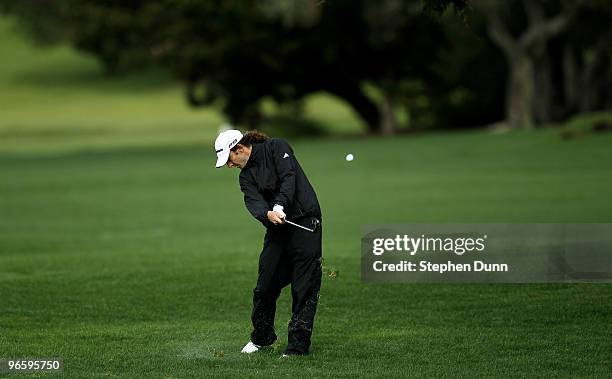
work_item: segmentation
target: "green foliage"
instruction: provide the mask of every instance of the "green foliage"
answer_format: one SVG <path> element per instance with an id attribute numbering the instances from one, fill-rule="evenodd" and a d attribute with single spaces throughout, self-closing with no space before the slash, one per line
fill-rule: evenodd
<path id="1" fill-rule="evenodd" d="M 423 0 L 423 8 L 425 12 L 435 15 L 440 15 L 446 12 L 449 7 L 452 7 L 457 14 L 463 15 L 465 11 L 469 6 L 470 4 L 469 0 Z"/>
<path id="2" fill-rule="evenodd" d="M 20 25 L 20 30 L 26 34 L 34 41 L 41 45 L 47 45 L 59 42 L 67 38 L 66 32 L 69 28 L 60 21 L 66 9 L 61 1 L 49 0 L 44 1 L 34 0 L 3 0 L 0 4 L 0 13 L 16 15 L 21 21 Z"/>
<path id="3" fill-rule="evenodd" d="M 182 96 L 184 89 L 163 69 L 149 69 L 123 75 L 107 76 L 95 58 L 64 45 L 46 47 L 34 46 L 15 30 L 16 21 L 3 15 L 0 19 L 0 55 L 12 58 L 0 61 L 0 154 L 11 153 L 21 154 L 66 151 L 96 150 L 112 148 L 164 146 L 182 144 L 207 144 L 203 149 L 207 152 L 220 124 L 227 121 L 217 107 L 193 108 L 184 103 Z M 260 127 L 277 136 L 315 132 L 327 134 L 358 134 L 362 132 L 358 119 L 342 101 L 323 93 L 315 93 L 304 100 L 301 115 L 295 117 L 292 108 L 264 107 L 266 119 Z M 279 121 L 278 114 L 287 121 L 286 129 Z"/>
<path id="4" fill-rule="evenodd" d="M 599 133 L 608 133 L 612 132 L 612 112 L 608 111 L 603 112 L 585 113 L 573 117 L 563 124 L 561 125 L 559 133 L 561 137 L 566 140 L 590 136 Z"/>
<path id="5" fill-rule="evenodd" d="M 444 125 L 448 128 L 472 127 L 496 122 L 501 119 L 504 111 L 506 78 L 508 74 L 506 64 L 503 56 L 497 48 L 486 36 L 486 26 L 484 18 L 476 12 L 466 11 L 463 15 L 466 19 L 460 19 L 451 15 L 446 15 L 442 18 L 445 34 L 448 41 L 447 47 L 441 50 L 432 64 L 436 79 L 431 86 L 433 93 L 430 97 L 434 103 L 435 114 L 438 118 L 438 124 Z"/>
<path id="6" fill-rule="evenodd" d="M 354 110 L 369 132 L 378 132 L 390 106 L 400 126 L 418 128 L 429 126 L 460 127 L 481 125 L 503 119 L 507 92 L 505 88 L 511 65 L 487 36 L 487 16 L 474 10 L 468 0 L 379 1 L 357 0 L 231 0 L 197 1 L 175 0 L 136 1 L 48 0 L 43 2 L 7 0 L 0 9 L 18 15 L 33 34 L 48 40 L 66 39 L 80 49 L 97 57 L 108 72 L 114 74 L 140 70 L 150 65 L 164 65 L 186 86 L 187 99 L 192 106 L 217 105 L 234 124 L 259 127 L 268 120 L 262 105 L 268 98 L 279 104 L 290 104 L 322 91 L 341 98 Z M 482 2 L 498 10 L 511 35 L 518 36 L 533 19 L 545 19 L 556 14 L 568 16 L 568 25 L 565 31 L 538 48 L 533 82 L 539 103 L 536 122 L 561 121 L 578 112 L 608 109 L 612 101 L 608 89 L 612 84 L 609 25 L 612 18 L 608 0 L 589 0 L 578 2 L 534 1 L 530 18 L 523 2 Z M 372 97 L 362 89 L 367 86 L 375 87 L 380 96 Z"/>
<path id="7" fill-rule="evenodd" d="M 61 26 L 64 35 L 76 46 L 99 57 L 108 71 L 113 73 L 140 68 L 150 63 L 162 64 L 170 68 L 187 86 L 188 99 L 192 105 L 207 105 L 218 101 L 233 122 L 258 125 L 263 117 L 259 104 L 262 98 L 269 96 L 279 103 L 292 102 L 317 91 L 326 91 L 342 98 L 351 105 L 372 131 L 378 128 L 379 116 L 377 108 L 359 90 L 364 81 L 375 83 L 386 91 L 396 93 L 402 89 L 393 86 L 398 79 L 421 78 L 427 80 L 432 76 L 429 67 L 444 39 L 439 25 L 421 14 L 422 3 L 416 0 L 404 2 L 390 1 L 375 2 L 342 0 L 325 2 L 314 0 L 290 1 L 210 1 L 202 2 L 167 0 L 141 2 L 107 1 L 103 2 L 67 0 L 56 6 L 61 12 L 48 15 L 50 21 Z M 437 9 L 446 1 L 436 1 L 433 9 Z M 28 9 L 28 3 L 14 7 Z"/>

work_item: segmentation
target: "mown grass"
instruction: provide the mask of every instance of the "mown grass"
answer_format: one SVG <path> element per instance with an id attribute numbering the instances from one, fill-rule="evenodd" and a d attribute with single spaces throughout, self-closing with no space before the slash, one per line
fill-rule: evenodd
<path id="1" fill-rule="evenodd" d="M 196 147 L 101 152 L 39 157 L 1 157 L 0 162 L 0 288 L 2 292 L 0 351 L 2 356 L 63 356 L 69 377 L 99 375 L 191 377 L 218 373 L 229 376 L 284 375 L 344 376 L 413 375 L 604 376 L 609 373 L 611 289 L 610 285 L 367 285 L 360 282 L 360 227 L 366 223 L 436 222 L 611 222 L 612 205 L 604 200 L 611 190 L 609 137 L 560 142 L 554 135 L 544 133 L 495 136 L 478 133 L 470 135 L 434 135 L 418 138 L 295 142 L 297 154 L 318 190 L 325 216 L 324 251 L 327 265 L 340 271 L 337 279 L 325 278 L 311 356 L 286 362 L 278 360 L 279 350 L 256 357 L 240 357 L 239 350 L 248 339 L 251 289 L 254 284 L 262 229 L 244 210 L 234 171 L 213 169 L 211 153 Z M 277 319 L 281 350 L 286 337 L 285 324 L 289 317 L 289 293 L 283 294 Z M 341 159 L 345 151 L 353 152 L 357 159 L 350 164 Z"/>
<path id="2" fill-rule="evenodd" d="M 555 131 L 490 134 L 486 132 L 442 133 L 390 139 L 337 138 L 290 141 L 319 195 L 324 214 L 324 254 L 327 266 L 339 270 L 338 278 L 325 277 L 310 357 L 279 360 L 285 341 L 291 299 L 286 289 L 280 300 L 277 323 L 280 338 L 275 350 L 255 356 L 240 356 L 239 349 L 248 341 L 251 300 L 263 230 L 245 211 L 236 178 L 237 170 L 214 170 L 210 141 L 222 119 L 215 110 L 192 111 L 182 105 L 180 87 L 154 73 L 114 79 L 100 79 L 97 64 L 63 47 L 56 50 L 57 58 L 31 48 L 11 70 L 4 61 L 0 96 L 3 103 L 0 133 L 0 357 L 55 356 L 64 358 L 66 377 L 128 377 L 285 376 L 342 377 L 419 376 L 608 377 L 610 371 L 612 292 L 611 285 L 487 285 L 363 284 L 360 279 L 360 226 L 367 223 L 440 222 L 612 222 L 611 135 L 603 134 L 562 141 Z M 71 83 L 71 74 L 49 73 L 47 84 L 40 81 L 55 58 L 82 76 Z M 352 124 L 350 114 L 338 112 L 323 99 L 321 106 L 336 123 Z M 16 52 L 30 49 L 9 35 L 0 47 Z M 26 81 L 23 72 L 36 73 L 38 80 Z M 351 164 L 342 159 L 349 151 L 357 157 Z M 32 63 L 36 53 L 48 63 Z"/>

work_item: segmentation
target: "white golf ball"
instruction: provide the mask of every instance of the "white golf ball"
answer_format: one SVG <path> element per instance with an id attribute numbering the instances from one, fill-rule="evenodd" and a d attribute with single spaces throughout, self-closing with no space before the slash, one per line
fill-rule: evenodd
<path id="1" fill-rule="evenodd" d="M 354 158 L 353 154 L 349 154 L 351 153 L 347 154 L 345 158 L 347 162 L 353 161 Z"/>

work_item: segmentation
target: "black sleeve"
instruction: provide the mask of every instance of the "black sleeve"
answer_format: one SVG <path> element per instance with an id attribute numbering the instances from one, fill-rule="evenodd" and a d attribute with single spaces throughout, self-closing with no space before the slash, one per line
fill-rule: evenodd
<path id="1" fill-rule="evenodd" d="M 274 200 L 274 204 L 279 204 L 286 208 L 290 206 L 295 192 L 295 176 L 296 178 L 295 160 L 292 149 L 286 141 L 279 139 L 275 139 L 273 145 L 273 158 L 275 165 L 275 169 L 280 182 L 279 191 Z"/>
<path id="2" fill-rule="evenodd" d="M 245 175 L 240 175 L 239 178 L 240 188 L 244 195 L 244 201 L 246 206 L 250 213 L 266 227 L 267 227 L 273 224 L 267 219 L 267 213 L 270 209 L 269 206 L 261 194 L 257 189 L 256 185 Z"/>

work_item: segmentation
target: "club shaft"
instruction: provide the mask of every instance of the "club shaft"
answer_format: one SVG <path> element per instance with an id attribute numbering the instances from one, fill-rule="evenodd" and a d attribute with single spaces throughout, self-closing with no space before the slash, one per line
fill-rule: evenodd
<path id="1" fill-rule="evenodd" d="M 285 219 L 285 222 L 292 225 L 308 231 L 310 232 L 314 232 L 314 229 L 311 229 L 306 227 L 293 222 Z"/>

